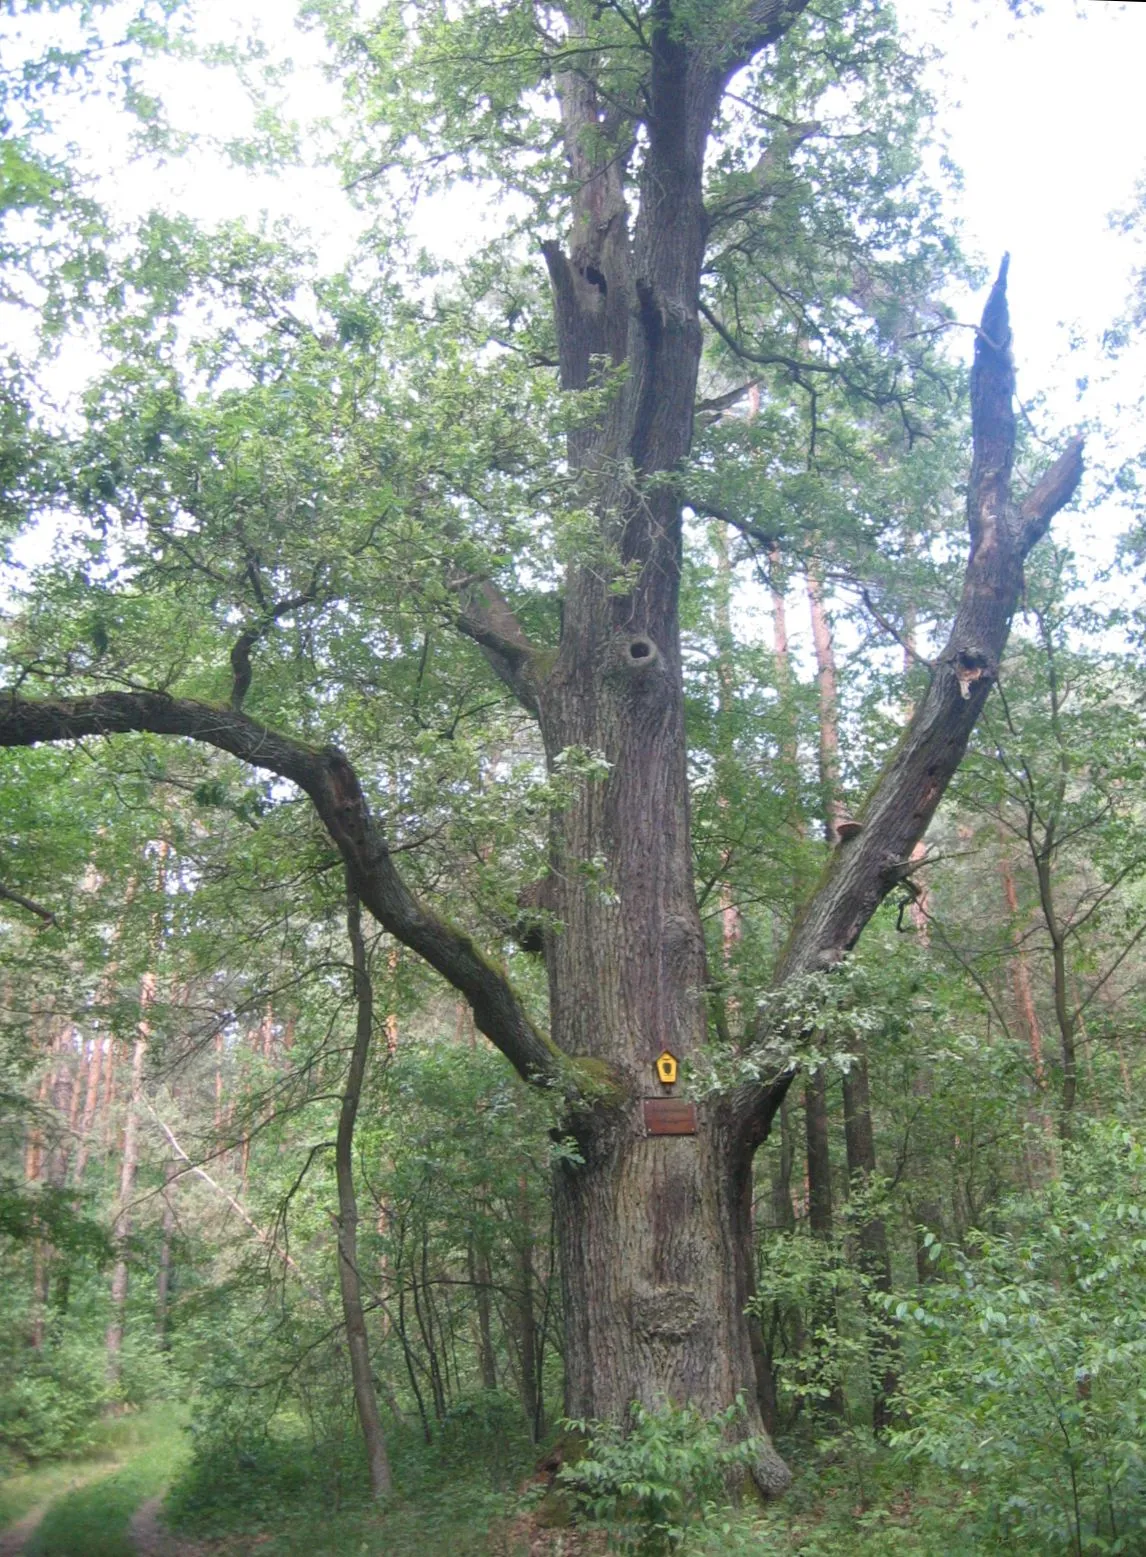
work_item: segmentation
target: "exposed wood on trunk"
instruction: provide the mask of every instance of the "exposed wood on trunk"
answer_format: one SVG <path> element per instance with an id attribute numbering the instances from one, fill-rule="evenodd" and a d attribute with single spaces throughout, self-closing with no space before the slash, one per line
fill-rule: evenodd
<path id="1" fill-rule="evenodd" d="M 392 1479 L 373 1377 L 361 1290 L 357 1244 L 358 1211 L 353 1169 L 354 1130 L 373 1033 L 373 996 L 359 904 L 353 888 L 348 888 L 347 925 L 352 951 L 356 1014 L 355 1040 L 340 1111 L 335 1153 L 339 1205 L 338 1226 L 338 1259 L 341 1296 L 356 1406 L 367 1452 L 371 1489 L 374 1498 L 387 1497 L 392 1490 Z"/>

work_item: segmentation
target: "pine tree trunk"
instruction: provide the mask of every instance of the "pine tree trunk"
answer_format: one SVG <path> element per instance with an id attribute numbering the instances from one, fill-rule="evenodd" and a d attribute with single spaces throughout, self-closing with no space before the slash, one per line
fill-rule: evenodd
<path id="1" fill-rule="evenodd" d="M 164 1174 L 165 1182 L 163 1198 L 162 1237 L 156 1285 L 156 1333 L 160 1350 L 167 1350 L 170 1344 L 168 1335 L 170 1288 L 172 1263 L 172 1241 L 175 1225 L 175 1216 L 172 1187 L 178 1176 L 178 1163 L 169 1161 L 165 1166 Z"/>
<path id="2" fill-rule="evenodd" d="M 149 971 L 143 975 L 140 994 L 140 1017 L 132 1054 L 131 1086 L 125 1118 L 117 1210 L 112 1235 L 117 1251 L 111 1282 L 111 1317 L 106 1334 L 107 1371 L 110 1383 L 118 1384 L 129 1278 L 127 1247 L 132 1225 L 132 1203 L 138 1163 L 138 1131 L 144 1067 L 150 1034 L 146 1013 L 155 1001 L 156 975 Z"/>

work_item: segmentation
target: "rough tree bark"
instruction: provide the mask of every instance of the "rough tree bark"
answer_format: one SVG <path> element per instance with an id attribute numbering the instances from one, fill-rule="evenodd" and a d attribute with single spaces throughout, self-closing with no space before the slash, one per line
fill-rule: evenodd
<path id="1" fill-rule="evenodd" d="M 742 8 L 733 38 L 696 37 L 668 0 L 652 6 L 645 35 L 641 159 L 626 199 L 633 124 L 597 100 L 590 58 L 558 79 L 574 206 L 569 246 L 546 245 L 564 390 L 603 389 L 600 413 L 569 433 L 568 463 L 618 568 L 570 565 L 558 649 L 536 652 L 491 583 L 458 587 L 456 624 L 480 644 L 494 672 L 538 718 L 550 763 L 572 745 L 604 753 L 609 769 L 553 820 L 545 941 L 552 1032 L 542 1033 L 501 969 L 408 889 L 387 848 L 350 761 L 339 749 L 311 747 L 227 707 L 134 690 L 37 701 L 13 693 L 0 701 L 0 744 L 18 745 L 143 729 L 203 741 L 294 782 L 309 796 L 345 863 L 351 888 L 384 928 L 436 968 L 470 1004 L 475 1022 L 526 1078 L 560 1091 L 582 1161 L 557 1168 L 555 1194 L 564 1294 L 568 1413 L 622 1418 L 632 1402 L 688 1401 L 708 1414 L 748 1393 L 748 1427 L 762 1435 L 757 1478 L 769 1492 L 783 1489 L 789 1474 L 763 1434 L 745 1301 L 751 1289 L 751 1161 L 791 1080 L 788 1074 L 699 1102 L 695 1136 L 647 1136 L 642 1101 L 659 1090 L 651 1062 L 665 1047 L 684 1061 L 706 1041 L 705 955 L 692 878 L 678 609 L 682 501 L 673 475 L 689 452 L 701 335 L 698 293 L 708 231 L 701 186 L 706 145 L 724 88 L 737 68 L 789 29 L 804 0 L 759 0 Z M 1022 560 L 1078 483 L 1081 446 L 1075 442 L 1023 503 L 1011 501 L 1013 378 L 1003 272 L 986 307 L 972 380 L 974 458 L 968 496 L 971 545 L 962 601 L 928 691 L 862 815 L 859 833 L 838 845 L 779 962 L 781 980 L 829 969 L 845 957 L 884 896 L 898 883 L 959 762 L 996 672 L 1022 582 Z"/>

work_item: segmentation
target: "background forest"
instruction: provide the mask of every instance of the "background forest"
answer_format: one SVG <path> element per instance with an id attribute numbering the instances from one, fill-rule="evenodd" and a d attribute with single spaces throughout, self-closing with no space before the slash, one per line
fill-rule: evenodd
<path id="1" fill-rule="evenodd" d="M 773 988 L 773 972 L 817 880 L 863 824 L 864 807 L 936 669 L 966 567 L 971 353 L 990 274 L 960 246 L 926 58 L 875 0 L 831 0 L 806 10 L 733 80 L 706 168 L 711 234 L 699 305 L 705 329 L 691 451 L 674 474 L 685 510 L 680 611 L 694 879 L 706 936 L 708 1048 L 690 1057 L 681 1089 L 696 1100 L 797 1070 L 754 1167 L 752 1331 L 763 1421 L 796 1477 L 782 1500 L 727 1502 L 740 1460 L 734 1423 L 667 1405 L 616 1423 L 565 1423 L 563 1298 L 552 1182 L 581 1159 L 557 1094 L 515 1076 L 455 989 L 361 907 L 331 837 L 299 786 L 204 743 L 137 731 L 40 745 L 4 738 L 0 803 L 0 1528 L 46 1509 L 3 1553 L 165 1552 L 152 1499 L 189 1552 L 475 1552 L 1132 1553 L 1146 1550 L 1146 685 L 1136 400 L 1112 390 L 1064 429 L 1021 377 L 1016 489 L 1025 495 L 1074 432 L 1088 436 L 1087 481 L 1030 556 L 1005 660 L 928 836 L 842 966 Z M 654 27 L 658 4 L 309 4 L 292 48 L 327 68 L 322 124 L 292 118 L 278 56 L 206 43 L 196 6 L 8 2 L 0 103 L 0 301 L 12 343 L 0 366 L 0 524 L 8 550 L 1 602 L 5 699 L 150 691 L 296 732 L 308 751 L 347 750 L 409 888 L 481 948 L 544 1027 L 551 825 L 608 779 L 603 752 L 571 744 L 552 762 L 467 600 L 491 578 L 532 639 L 557 641 L 567 569 L 598 569 L 616 596 L 632 581 L 597 529 L 566 455 L 616 385 L 562 395 L 542 244 L 565 231 L 567 190 L 543 57 L 588 37 L 624 86 L 623 39 Z M 330 263 L 298 217 L 202 223 L 161 204 L 128 221 L 71 144 L 81 126 L 122 138 L 147 174 L 201 153 L 275 175 L 319 163 L 350 193 L 345 252 Z M 182 121 L 154 86 L 183 69 L 254 105 L 244 137 Z M 1103 351 L 1112 379 L 1141 350 L 1143 291 L 1112 304 Z M 609 901 L 609 860 L 589 854 L 574 865 L 584 891 Z M 1128 188 L 1125 243 L 1142 223 Z"/>

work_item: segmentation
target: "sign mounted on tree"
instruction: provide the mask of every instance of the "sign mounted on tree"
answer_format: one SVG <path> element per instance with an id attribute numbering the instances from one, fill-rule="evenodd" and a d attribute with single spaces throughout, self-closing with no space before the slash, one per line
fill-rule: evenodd
<path id="1" fill-rule="evenodd" d="M 644 1121 L 647 1136 L 678 1135 L 694 1136 L 697 1132 L 696 1107 L 693 1102 L 681 1098 L 647 1098 L 643 1102 Z"/>
<path id="2" fill-rule="evenodd" d="M 672 1085 L 676 1083 L 678 1072 L 678 1060 L 670 1051 L 664 1050 L 655 1062 L 655 1068 L 658 1079 L 665 1085 Z"/>

